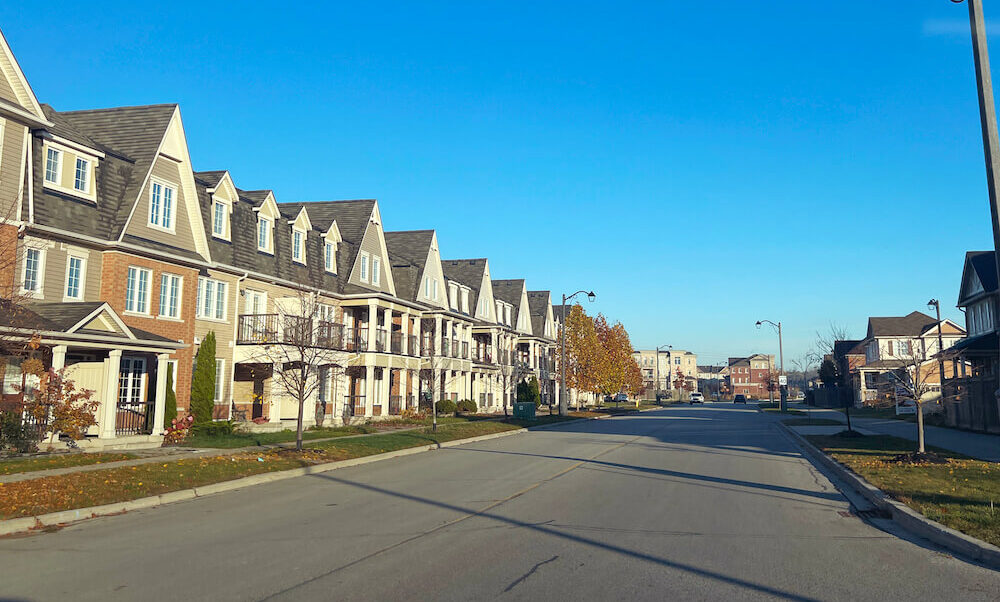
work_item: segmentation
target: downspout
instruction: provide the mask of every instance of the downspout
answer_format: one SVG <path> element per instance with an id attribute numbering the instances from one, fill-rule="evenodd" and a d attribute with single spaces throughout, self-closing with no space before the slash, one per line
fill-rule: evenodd
<path id="1" fill-rule="evenodd" d="M 233 392 L 235 380 L 235 344 L 237 335 L 238 327 L 239 306 L 241 294 L 241 283 L 248 278 L 249 273 L 245 272 L 237 281 L 236 293 L 234 306 L 233 323 L 233 349 L 230 355 L 230 371 L 229 394 L 230 399 L 228 420 L 232 421 L 234 404 L 234 397 Z"/>

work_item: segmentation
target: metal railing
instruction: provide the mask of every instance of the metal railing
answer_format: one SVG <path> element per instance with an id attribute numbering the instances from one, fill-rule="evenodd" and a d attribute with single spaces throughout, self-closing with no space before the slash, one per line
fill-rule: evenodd
<path id="1" fill-rule="evenodd" d="M 349 351 L 362 352 L 367 351 L 368 339 L 368 330 L 364 327 L 355 327 L 346 331 L 347 337 L 345 348 Z"/>
<path id="2" fill-rule="evenodd" d="M 237 344 L 269 344 L 278 343 L 278 314 L 245 314 L 238 317 Z"/>
<path id="3" fill-rule="evenodd" d="M 326 321 L 319 321 L 317 329 L 317 346 L 332 349 L 336 349 L 340 350 L 345 348 L 344 333 L 344 325 Z"/>
<path id="4" fill-rule="evenodd" d="M 461 341 L 461 347 L 462 351 L 461 356 L 464 359 L 470 359 L 470 352 L 469 343 L 466 341 Z"/>
<path id="5" fill-rule="evenodd" d="M 402 354 L 402 347 L 403 335 L 401 331 L 391 332 L 390 341 L 390 352 L 394 354 Z"/>
<path id="6" fill-rule="evenodd" d="M 375 350 L 378 352 L 387 352 L 387 331 L 384 329 L 377 329 L 375 343 L 376 343 Z"/>
<path id="7" fill-rule="evenodd" d="M 389 415 L 400 415 L 402 412 L 402 396 L 398 395 L 391 395 L 389 399 Z"/>
<path id="8" fill-rule="evenodd" d="M 421 350 L 418 344 L 418 337 L 414 335 L 409 335 L 407 339 L 407 350 L 408 354 L 415 357 L 419 357 L 421 354 Z"/>
<path id="9" fill-rule="evenodd" d="M 115 428 L 116 435 L 148 434 L 152 432 L 153 415 L 155 404 L 147 401 L 123 402 L 119 401 L 117 405 Z"/>
<path id="10" fill-rule="evenodd" d="M 365 395 L 345 395 L 345 401 L 352 409 L 353 415 L 358 416 L 365 416 Z"/>
<path id="11" fill-rule="evenodd" d="M 450 340 L 446 339 L 441 339 L 441 355 L 445 357 L 450 357 Z"/>

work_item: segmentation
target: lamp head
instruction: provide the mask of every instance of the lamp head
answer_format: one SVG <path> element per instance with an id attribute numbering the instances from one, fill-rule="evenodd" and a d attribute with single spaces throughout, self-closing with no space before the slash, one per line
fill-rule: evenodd
<path id="1" fill-rule="evenodd" d="M 595 292 L 591 291 L 587 293 L 587 295 L 589 302 L 594 302 L 596 298 Z"/>
<path id="2" fill-rule="evenodd" d="M 758 320 L 755 325 L 757 329 L 761 328 L 763 322 Z"/>
<path id="3" fill-rule="evenodd" d="M 931 298 L 927 303 L 928 308 L 931 308 L 939 306 L 939 301 L 936 299 Z"/>

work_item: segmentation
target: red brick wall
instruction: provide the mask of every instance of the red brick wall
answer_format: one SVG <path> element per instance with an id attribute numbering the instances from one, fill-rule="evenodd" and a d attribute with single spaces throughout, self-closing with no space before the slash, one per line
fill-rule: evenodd
<path id="1" fill-rule="evenodd" d="M 176 394 L 179 417 L 185 414 L 189 406 L 192 372 L 194 330 L 198 274 L 197 270 L 155 260 L 129 255 L 114 251 L 103 252 L 101 279 L 101 299 L 107 302 L 122 318 L 127 325 L 175 340 L 185 342 L 188 346 L 169 356 L 177 361 Z M 125 313 L 125 299 L 128 266 L 134 266 L 149 269 L 152 273 L 151 293 L 149 301 L 150 316 L 140 316 Z M 159 310 L 160 278 L 164 272 L 181 276 L 183 280 L 180 320 L 156 319 Z"/>

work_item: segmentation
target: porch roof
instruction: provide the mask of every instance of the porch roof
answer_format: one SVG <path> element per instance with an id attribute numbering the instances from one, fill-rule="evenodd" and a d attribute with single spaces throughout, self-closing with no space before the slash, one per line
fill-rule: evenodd
<path id="1" fill-rule="evenodd" d="M 998 336 L 996 330 L 989 333 L 961 340 L 952 346 L 947 348 L 940 354 L 944 357 L 950 357 L 958 355 L 994 355 L 998 353 Z"/>
<path id="2" fill-rule="evenodd" d="M 29 336 L 37 333 L 45 339 L 63 336 L 85 343 L 88 339 L 105 344 L 111 342 L 148 347 L 152 350 L 172 351 L 186 346 L 178 341 L 126 325 L 112 308 L 106 302 L 70 302 L 64 303 L 42 302 L 29 302 L 14 308 L 8 300 L 0 300 L 0 328 Z"/>

